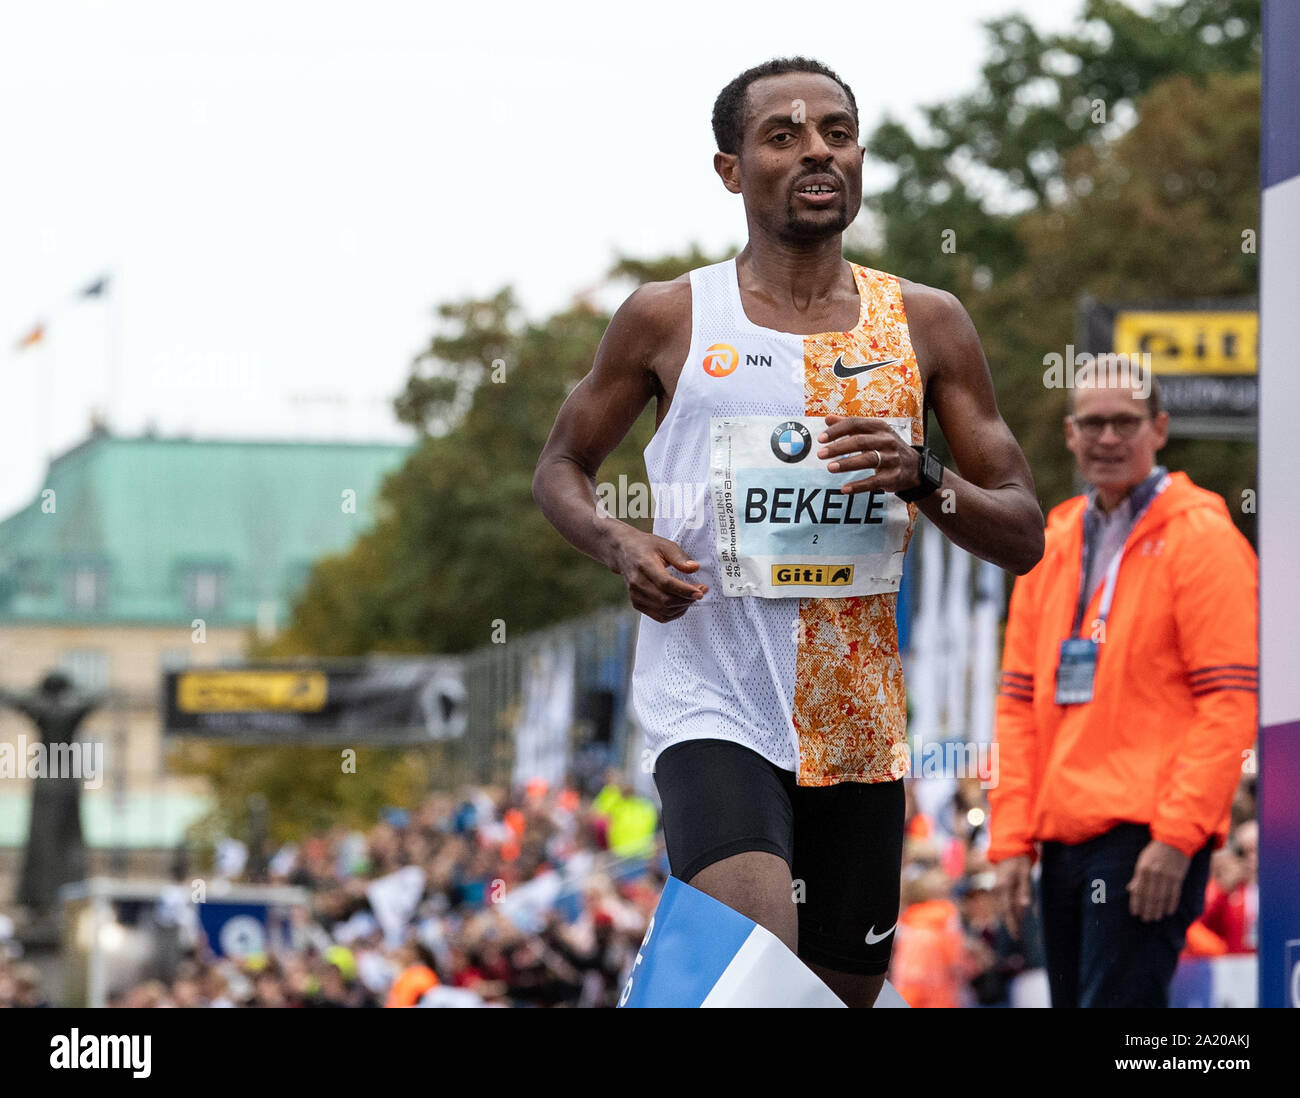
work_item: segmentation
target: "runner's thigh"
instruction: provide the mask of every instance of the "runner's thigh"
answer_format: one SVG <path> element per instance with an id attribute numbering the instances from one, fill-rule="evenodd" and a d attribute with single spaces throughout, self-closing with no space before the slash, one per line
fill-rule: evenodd
<path id="1" fill-rule="evenodd" d="M 823 787 L 792 787 L 790 791 L 794 812 L 794 857 L 792 868 L 796 898 L 803 882 L 803 899 L 799 906 L 799 956 L 837 971 L 867 975 L 887 973 L 898 919 L 905 802 L 903 780 L 875 783 L 843 782 Z"/>

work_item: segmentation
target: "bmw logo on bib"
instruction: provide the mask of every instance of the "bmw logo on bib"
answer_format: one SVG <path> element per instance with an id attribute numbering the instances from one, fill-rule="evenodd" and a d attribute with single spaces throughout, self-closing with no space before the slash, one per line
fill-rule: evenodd
<path id="1" fill-rule="evenodd" d="M 796 421 L 788 421 L 777 426 L 771 435 L 771 446 L 776 457 L 785 462 L 790 463 L 801 461 L 811 452 L 811 434 L 803 424 Z"/>

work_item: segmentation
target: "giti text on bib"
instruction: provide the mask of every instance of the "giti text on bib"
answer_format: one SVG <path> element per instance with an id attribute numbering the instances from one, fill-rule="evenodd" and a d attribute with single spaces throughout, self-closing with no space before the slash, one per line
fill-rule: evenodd
<path id="1" fill-rule="evenodd" d="M 873 470 L 828 471 L 829 459 L 818 459 L 815 437 L 826 428 L 822 416 L 790 417 L 748 416 L 710 419 L 711 479 L 723 595 L 733 596 L 783 597 L 848 597 L 897 591 L 901 578 L 909 513 L 907 504 L 891 492 L 839 492 L 839 485 L 871 477 Z M 912 421 L 906 417 L 883 418 L 909 445 Z"/>

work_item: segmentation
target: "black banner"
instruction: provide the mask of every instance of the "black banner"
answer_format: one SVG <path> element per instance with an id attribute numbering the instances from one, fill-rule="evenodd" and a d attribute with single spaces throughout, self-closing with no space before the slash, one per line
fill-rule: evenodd
<path id="1" fill-rule="evenodd" d="M 452 739 L 464 734 L 467 713 L 466 694 L 460 662 L 453 659 L 409 659 L 391 658 L 352 662 L 326 662 L 310 665 L 251 664 L 244 666 L 169 671 L 163 675 L 164 733 L 259 742 L 403 744 Z"/>
<path id="2" fill-rule="evenodd" d="M 1234 435 L 1253 432 L 1258 411 L 1258 312 L 1255 298 L 1212 299 L 1192 302 L 1099 302 L 1085 297 L 1079 304 L 1080 337 L 1084 350 L 1094 355 L 1124 355 L 1150 368 L 1159 382 L 1164 408 L 1170 415 L 1172 432 L 1185 434 Z"/>

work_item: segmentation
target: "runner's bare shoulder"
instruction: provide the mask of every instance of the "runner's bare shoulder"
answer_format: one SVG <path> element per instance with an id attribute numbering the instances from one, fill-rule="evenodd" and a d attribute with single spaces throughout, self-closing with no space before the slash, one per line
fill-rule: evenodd
<path id="1" fill-rule="evenodd" d="M 671 361 L 672 355 L 680 348 L 679 358 L 683 356 L 689 343 L 691 324 L 691 289 L 688 273 L 670 281 L 644 283 L 633 292 L 618 309 L 611 320 L 597 357 L 597 368 L 603 358 L 608 365 L 637 366 L 657 374 L 660 363 Z"/>
<path id="2" fill-rule="evenodd" d="M 983 361 L 977 334 L 972 320 L 959 299 L 948 291 L 898 277 L 910 337 L 923 377 L 930 379 L 945 365 L 968 365 L 973 351 L 976 364 Z"/>
<path id="3" fill-rule="evenodd" d="M 918 326 L 925 329 L 950 327 L 968 319 L 965 308 L 957 297 L 948 291 L 897 276 L 909 327 L 915 330 Z"/>

